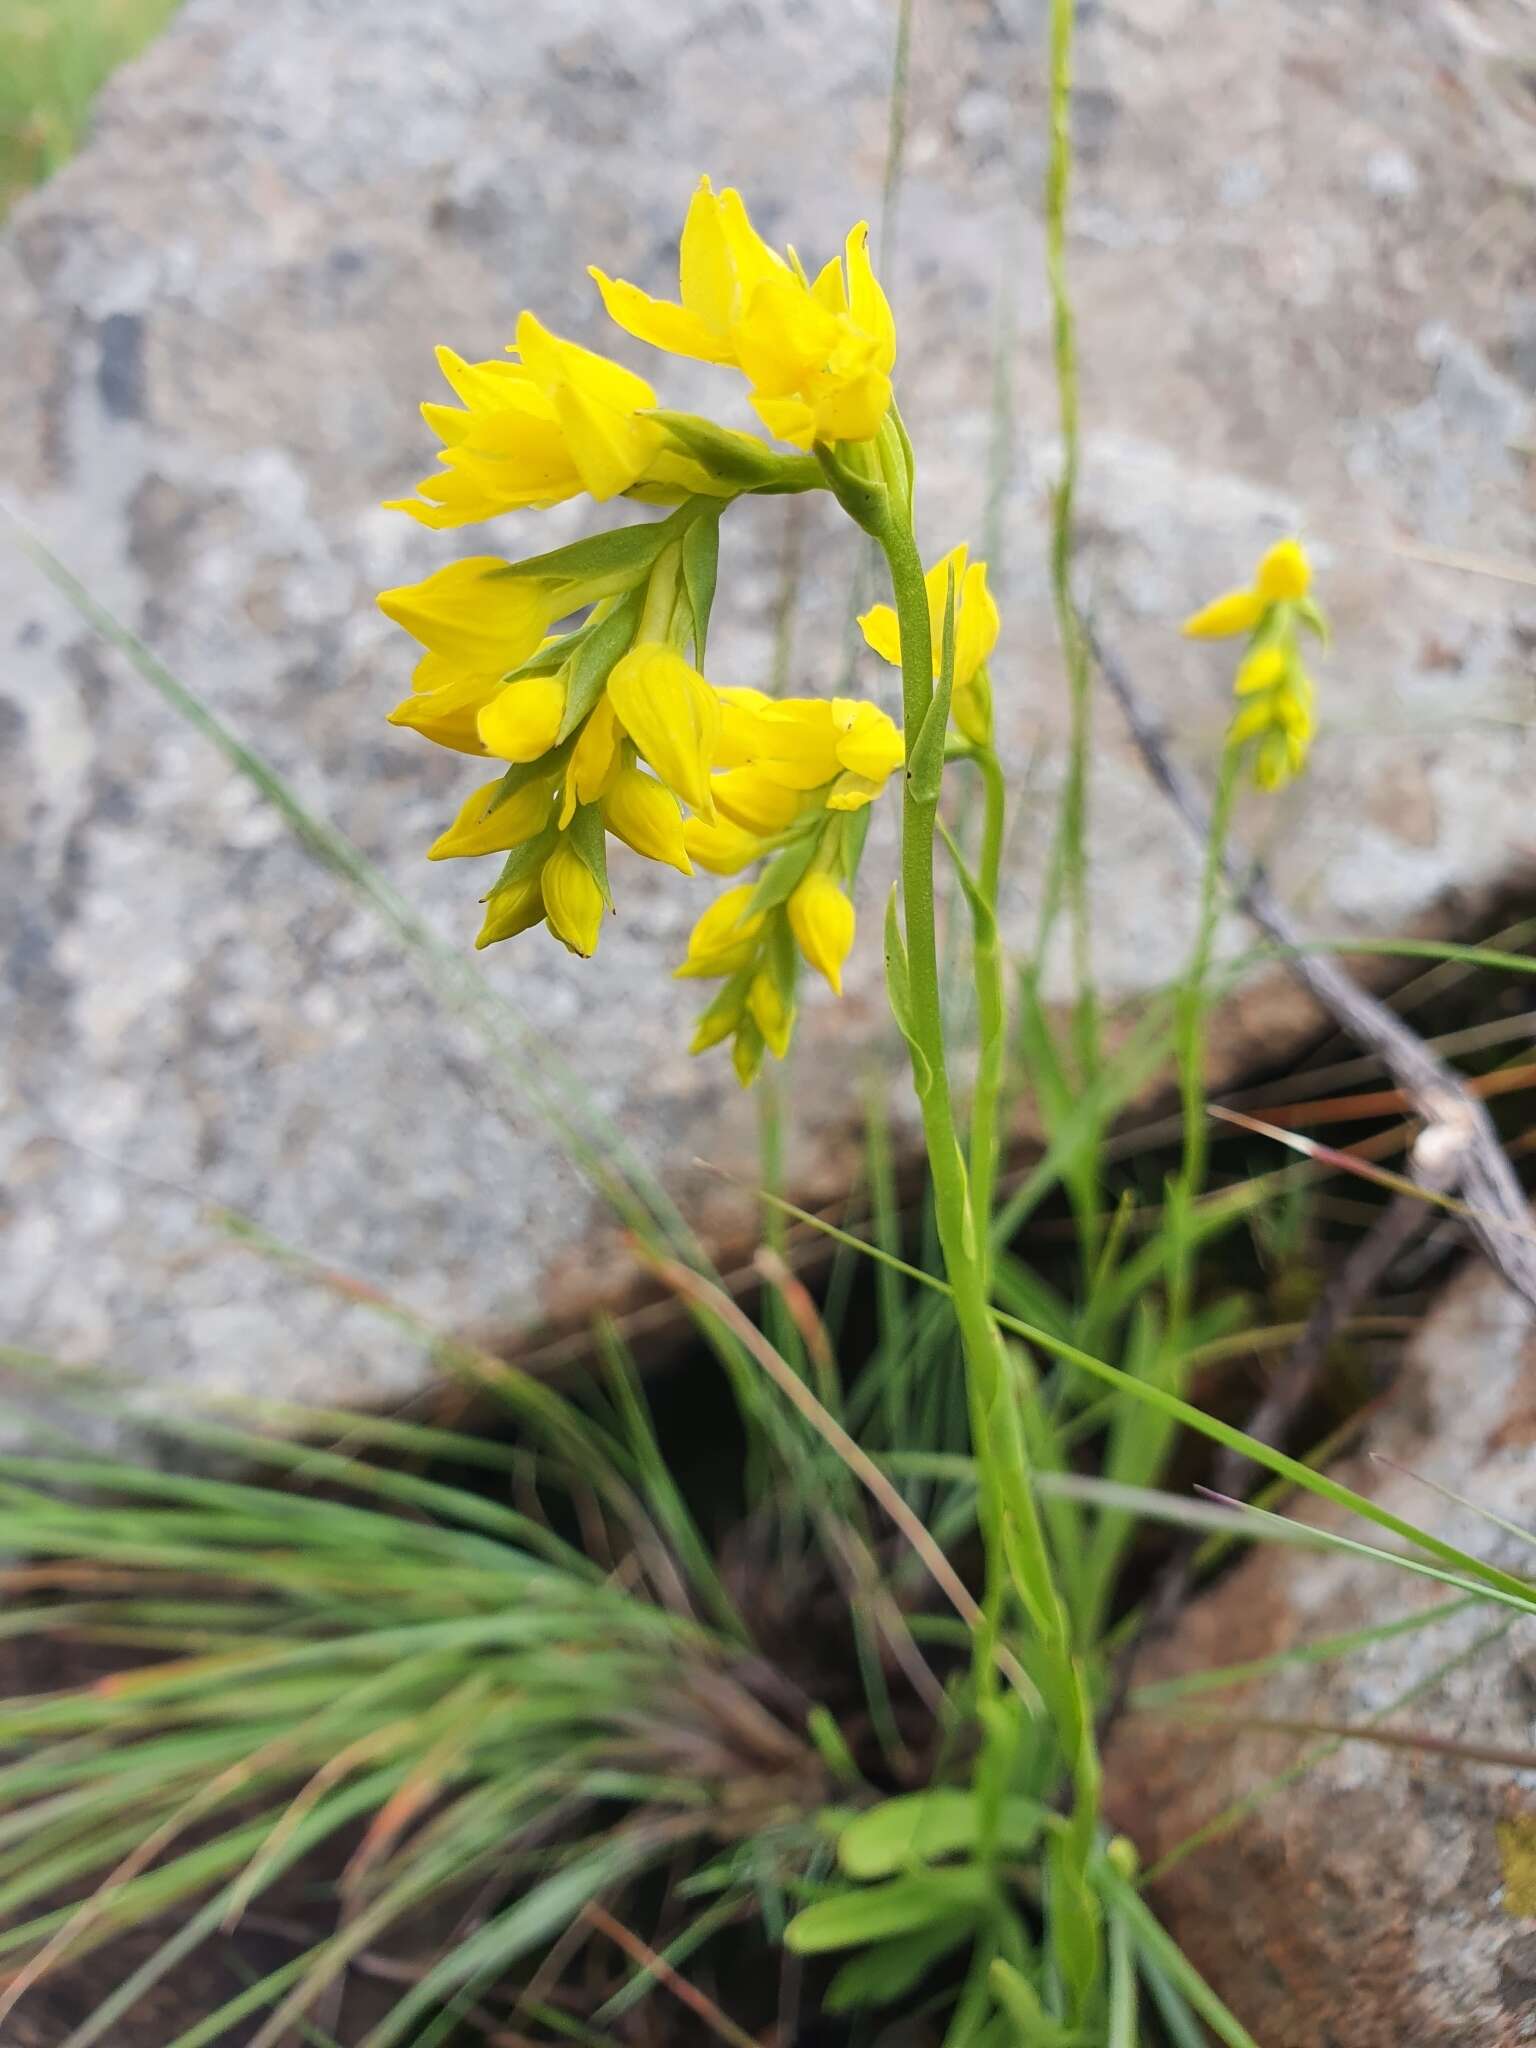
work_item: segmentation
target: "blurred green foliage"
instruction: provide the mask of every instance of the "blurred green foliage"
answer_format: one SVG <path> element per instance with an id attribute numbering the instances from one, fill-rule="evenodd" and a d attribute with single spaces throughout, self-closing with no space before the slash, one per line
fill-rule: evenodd
<path id="1" fill-rule="evenodd" d="M 0 0 L 0 215 L 20 193 L 54 172 L 77 148 L 97 92 L 116 67 L 139 52 L 168 22 L 181 0 Z"/>

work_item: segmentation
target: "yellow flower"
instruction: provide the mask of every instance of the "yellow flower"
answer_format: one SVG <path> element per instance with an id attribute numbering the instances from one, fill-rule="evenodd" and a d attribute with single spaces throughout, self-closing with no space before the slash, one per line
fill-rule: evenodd
<path id="1" fill-rule="evenodd" d="M 634 767 L 619 768 L 601 802 L 605 828 L 640 855 L 691 876 L 693 869 L 685 841 L 683 819 L 676 799 L 661 783 Z"/>
<path id="2" fill-rule="evenodd" d="M 585 862 L 564 838 L 555 847 L 542 869 L 541 888 L 544 914 L 551 930 L 574 954 L 590 958 L 597 946 L 605 906 L 602 893 Z"/>
<path id="3" fill-rule="evenodd" d="M 805 877 L 787 899 L 787 912 L 793 936 L 807 962 L 823 974 L 836 995 L 842 994 L 842 969 L 852 945 L 855 931 L 855 912 L 850 899 L 828 873 L 814 872 Z"/>
<path id="4" fill-rule="evenodd" d="M 429 848 L 427 857 L 432 860 L 478 856 L 508 851 L 533 839 L 550 822 L 552 794 L 550 781 L 542 779 L 529 783 L 503 801 L 497 801 L 502 785 L 500 777 L 481 786 L 465 800 L 454 822 Z"/>
<path id="5" fill-rule="evenodd" d="M 448 348 L 438 348 L 437 361 L 462 406 L 423 405 L 423 416 L 443 441 L 442 471 L 421 481 L 416 498 L 388 502 L 431 528 L 456 527 L 517 508 L 550 506 L 584 491 L 603 502 L 633 487 L 663 447 L 663 430 L 639 415 L 656 406 L 656 393 L 643 379 L 605 358 L 550 333 L 529 311 L 516 322 L 515 362 L 468 363 Z"/>
<path id="6" fill-rule="evenodd" d="M 787 829 L 801 813 L 805 800 L 796 788 L 787 788 L 760 766 L 744 766 L 713 777 L 710 787 L 718 814 L 760 842 Z"/>
<path id="7" fill-rule="evenodd" d="M 452 750 L 478 756 L 486 752 L 478 730 L 478 714 L 501 687 L 500 672 L 478 673 L 463 669 L 437 655 L 424 655 L 413 675 L 413 693 L 387 715 L 390 723 L 416 730 L 434 743 Z"/>
<path id="8" fill-rule="evenodd" d="M 1311 582 L 1310 562 L 1299 540 L 1290 537 L 1273 545 L 1262 557 L 1255 576 L 1255 589 L 1269 602 L 1300 600 L 1306 596 Z"/>
<path id="9" fill-rule="evenodd" d="M 653 299 L 633 285 L 609 279 L 599 268 L 589 267 L 610 317 L 626 332 L 670 353 L 723 365 L 737 364 L 733 330 L 746 312 L 757 286 L 774 278 L 794 278 L 788 263 L 755 232 L 738 191 L 728 187 L 717 196 L 704 176 L 690 201 L 680 242 L 679 285 L 681 304 Z"/>
<path id="10" fill-rule="evenodd" d="M 722 711 L 728 745 L 722 748 L 726 758 L 750 770 L 757 782 L 804 793 L 829 788 L 828 805 L 835 809 L 855 809 L 870 801 L 905 758 L 901 734 L 887 714 L 864 700 L 808 698 L 768 699 L 753 691 L 718 692 L 734 700 Z M 736 820 L 754 830 L 748 817 Z"/>
<path id="11" fill-rule="evenodd" d="M 999 637 L 1000 621 L 997 606 L 987 586 L 987 563 L 968 560 L 968 546 L 962 542 L 942 557 L 928 570 L 925 577 L 931 633 L 933 674 L 937 679 L 942 668 L 944 626 L 950 575 L 954 577 L 955 601 L 952 715 L 961 732 L 978 746 L 991 742 L 991 697 L 984 667 Z M 884 660 L 899 668 L 901 659 L 898 623 L 893 607 L 878 603 L 857 620 L 868 644 Z"/>
<path id="12" fill-rule="evenodd" d="M 605 692 L 583 725 L 572 752 L 565 782 L 564 799 L 559 822 L 562 830 L 569 825 L 577 805 L 598 800 L 609 788 L 621 766 L 621 735 L 613 709 Z"/>
<path id="13" fill-rule="evenodd" d="M 699 917 L 691 933 L 685 961 L 675 972 L 675 978 L 709 978 L 732 973 L 752 960 L 766 914 L 748 909 L 755 891 L 751 884 L 742 884 L 724 893 Z"/>
<path id="14" fill-rule="evenodd" d="M 718 875 L 729 875 L 737 873 L 763 856 L 766 843 L 749 831 L 720 815 L 712 824 L 696 818 L 686 819 L 683 829 L 684 846 L 694 864 Z"/>
<path id="15" fill-rule="evenodd" d="M 508 564 L 496 557 L 480 556 L 452 562 L 420 582 L 383 591 L 377 601 L 381 610 L 434 654 L 466 671 L 503 675 L 536 652 L 551 623 L 586 600 L 569 585 L 509 573 Z"/>
<path id="16" fill-rule="evenodd" d="M 786 1001 L 771 970 L 765 965 L 752 977 L 747 996 L 747 1010 L 768 1048 L 778 1060 L 785 1057 L 792 1037 L 796 1013 L 793 1003 Z"/>
<path id="17" fill-rule="evenodd" d="M 537 761 L 555 744 L 565 707 L 565 684 L 559 676 L 525 678 L 500 688 L 478 714 L 477 729 L 485 753 L 515 764 Z"/>
<path id="18" fill-rule="evenodd" d="M 1276 543 L 1262 556 L 1251 587 L 1227 592 L 1189 617 L 1183 625 L 1184 635 L 1197 638 L 1224 638 L 1255 631 L 1274 604 L 1299 601 L 1307 595 L 1311 579 L 1310 562 L 1300 542 L 1293 538 Z"/>
<path id="19" fill-rule="evenodd" d="M 850 231 L 843 260 L 833 259 L 813 282 L 758 236 L 735 189 L 715 194 L 705 177 L 690 202 L 680 246 L 680 303 L 660 301 L 593 268 L 608 313 L 623 330 L 672 353 L 742 369 L 752 385 L 752 402 L 769 431 L 805 450 L 817 441 L 866 440 L 876 434 L 890 406 L 896 335 L 890 309 L 870 267 L 864 223 Z"/>
<path id="20" fill-rule="evenodd" d="M 607 697 L 620 725 L 658 776 L 681 800 L 707 820 L 714 817 L 710 772 L 720 729 L 720 704 L 712 687 L 672 647 L 649 641 L 629 650 L 617 663 L 608 678 Z"/>

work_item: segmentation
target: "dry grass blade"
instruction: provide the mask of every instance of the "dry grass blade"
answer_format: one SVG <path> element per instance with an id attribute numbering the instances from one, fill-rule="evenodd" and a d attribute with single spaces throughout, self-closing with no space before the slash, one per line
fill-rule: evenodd
<path id="1" fill-rule="evenodd" d="M 1465 1742 L 1419 1730 L 1402 1730 L 1296 1717 L 1244 1715 L 1195 1707 L 1181 1714 L 1181 1719 L 1230 1727 L 1235 1730 L 1296 1736 L 1300 1738 L 1365 1742 L 1380 1747 L 1411 1751 L 1462 1762 L 1519 1771 L 1536 1770 L 1536 1751 Z"/>
<path id="2" fill-rule="evenodd" d="M 652 1259 L 653 1268 L 671 1289 L 720 1320 L 867 1489 L 914 1550 L 937 1585 L 969 1628 L 976 1632 L 986 1626 L 983 1611 L 923 1523 L 890 1480 L 828 1411 L 744 1313 L 718 1288 L 691 1269 L 669 1260 Z M 1041 1706 L 1037 1689 L 1012 1654 L 1000 1645 L 996 1652 L 998 1668 L 1033 1709 Z"/>
<path id="3" fill-rule="evenodd" d="M 1208 1115 L 1280 1143 L 1313 1162 L 1366 1179 L 1406 1199 L 1431 1204 L 1478 1227 L 1481 1234 L 1510 1235 L 1536 1246 L 1536 1230 L 1525 1215 L 1513 1218 L 1477 1209 L 1424 1179 L 1413 1179 L 1371 1164 L 1358 1149 L 1342 1151 L 1235 1110 L 1213 1104 L 1208 1106 Z M 1445 1162 L 1436 1157 L 1439 1148 L 1424 1141 L 1433 1139 L 1442 1126 L 1432 1126 L 1415 1141 L 1413 1157 L 1416 1166 L 1427 1157 L 1432 1166 L 1443 1169 Z"/>
<path id="4" fill-rule="evenodd" d="M 719 2038 L 735 2048 L 762 2048 L 762 2044 L 734 2022 L 705 1994 L 679 1973 L 660 1955 L 598 1904 L 589 1902 L 581 1915 L 593 1928 L 611 1941 L 653 1976 L 659 1984 L 685 2005 Z"/>

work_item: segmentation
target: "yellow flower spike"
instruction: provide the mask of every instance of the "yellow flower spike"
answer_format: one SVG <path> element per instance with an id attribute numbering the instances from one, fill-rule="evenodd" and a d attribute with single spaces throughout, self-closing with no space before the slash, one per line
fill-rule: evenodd
<path id="1" fill-rule="evenodd" d="M 1287 538 L 1273 545 L 1262 558 L 1256 572 L 1254 589 L 1268 603 L 1300 600 L 1306 596 L 1311 582 L 1310 561 L 1300 541 L 1295 538 Z"/>
<path id="2" fill-rule="evenodd" d="M 793 1035 L 795 1012 L 793 1004 L 786 1001 L 769 969 L 763 966 L 753 977 L 747 993 L 747 1009 L 752 1020 L 757 1026 L 767 1047 L 776 1059 L 782 1060 L 786 1055 Z"/>
<path id="3" fill-rule="evenodd" d="M 502 686 L 499 673 L 468 673 L 442 657 L 428 654 L 418 664 L 413 677 L 413 694 L 388 713 L 388 722 L 417 731 L 435 744 L 463 753 L 482 757 L 486 751 L 478 733 L 478 714 Z"/>
<path id="4" fill-rule="evenodd" d="M 513 764 L 537 761 L 555 745 L 565 706 L 565 685 L 559 677 L 531 677 L 508 684 L 497 692 L 479 713 L 477 727 L 485 752 Z"/>
<path id="5" fill-rule="evenodd" d="M 602 893 L 584 861 L 567 841 L 561 840 L 550 855 L 542 870 L 542 896 L 544 911 L 550 930 L 575 954 L 588 958 L 596 951 L 605 907 Z"/>
<path id="6" fill-rule="evenodd" d="M 675 978 L 708 978 L 732 973 L 752 960 L 766 914 L 748 911 L 755 890 L 751 884 L 740 884 L 723 894 L 701 914 L 690 936 L 685 962 L 675 971 Z"/>
<path id="7" fill-rule="evenodd" d="M 711 789 L 717 813 L 743 832 L 761 840 L 786 830 L 803 811 L 805 799 L 799 790 L 786 787 L 763 768 L 754 766 L 730 770 L 712 779 Z"/>
<path id="8" fill-rule="evenodd" d="M 522 663 L 537 650 L 550 623 L 576 602 L 564 588 L 538 578 L 505 574 L 508 565 L 498 557 L 469 557 L 445 566 L 421 582 L 384 591 L 377 599 L 380 609 L 432 653 L 469 671 L 503 674 Z"/>
<path id="9" fill-rule="evenodd" d="M 1268 606 L 1256 590 L 1244 589 L 1227 592 L 1187 618 L 1183 623 L 1182 632 L 1186 637 L 1208 639 L 1233 637 L 1254 631 Z"/>
<path id="10" fill-rule="evenodd" d="M 480 856 L 508 851 L 534 838 L 550 820 L 552 795 L 550 782 L 537 779 L 499 803 L 495 801 L 501 789 L 500 777 L 481 786 L 466 799 L 452 825 L 431 845 L 426 858 L 434 860 Z"/>
<path id="11" fill-rule="evenodd" d="M 806 876 L 788 898 L 787 909 L 791 930 L 799 949 L 809 964 L 823 975 L 837 996 L 842 995 L 842 970 L 853 943 L 856 919 L 853 903 L 828 873 L 814 872 Z"/>
<path id="12" fill-rule="evenodd" d="M 477 950 L 518 935 L 544 921 L 546 913 L 542 884 L 542 870 L 537 868 L 508 885 L 494 890 L 487 900 L 484 922 L 475 942 Z"/>
<path id="13" fill-rule="evenodd" d="M 763 840 L 720 815 L 712 824 L 693 817 L 685 820 L 683 828 L 684 847 L 694 864 L 712 873 L 723 876 L 736 874 L 762 857 L 765 849 Z"/>
<path id="14" fill-rule="evenodd" d="M 608 678 L 607 695 L 617 719 L 642 756 L 679 799 L 706 819 L 714 818 L 710 771 L 720 730 L 721 712 L 717 696 L 706 680 L 671 647 L 651 641 L 632 649 L 619 660 Z"/>
<path id="15" fill-rule="evenodd" d="M 635 768 L 620 768 L 602 801 L 604 823 L 608 831 L 644 857 L 692 876 L 693 868 L 685 842 L 682 816 L 676 798 L 659 782 Z"/>

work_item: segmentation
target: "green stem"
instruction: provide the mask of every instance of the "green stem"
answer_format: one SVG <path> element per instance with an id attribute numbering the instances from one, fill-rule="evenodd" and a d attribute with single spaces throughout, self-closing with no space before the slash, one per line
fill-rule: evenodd
<path id="1" fill-rule="evenodd" d="M 1071 588 L 1075 509 L 1080 457 L 1079 400 L 1075 323 L 1067 282 L 1065 246 L 1066 211 L 1072 162 L 1071 107 L 1074 0 L 1051 0 L 1050 151 L 1046 182 L 1046 270 L 1053 317 L 1053 346 L 1063 464 L 1054 497 L 1050 566 L 1052 593 L 1070 690 L 1069 758 L 1058 831 L 1046 879 L 1038 949 L 1041 961 L 1064 895 L 1070 917 L 1076 997 L 1075 1043 L 1083 1080 L 1090 1079 L 1097 1062 L 1097 1012 L 1090 957 L 1086 858 L 1092 703 L 1092 668 Z"/>
<path id="2" fill-rule="evenodd" d="M 983 786 L 982 836 L 976 877 L 979 897 L 990 913 L 990 924 L 978 919 L 974 956 L 978 1025 L 978 1064 L 971 1109 L 970 1144 L 971 1199 L 979 1226 L 984 1275 L 990 1291 L 991 1233 L 990 1226 L 1001 1144 L 1001 1099 L 1006 1066 L 1007 1018 L 1004 966 L 997 921 L 1006 810 L 1006 789 L 1001 765 L 993 747 L 977 747 L 974 758 Z"/>
<path id="3" fill-rule="evenodd" d="M 965 1360 L 968 1404 L 979 1479 L 979 1517 L 986 1551 L 985 1626 L 976 1631 L 974 1669 L 979 1703 L 996 1695 L 996 1647 L 1010 1580 L 1037 1638 L 1036 1675 L 1052 1718 L 1075 1796 L 1058 1879 L 1052 1886 L 1052 1915 L 1059 1915 L 1077 1963 L 1070 1988 L 1075 2013 L 1085 2011 L 1098 1975 L 1098 1931 L 1086 1875 L 1099 1823 L 1099 1769 L 1082 1668 L 1073 1653 L 1069 1618 L 1058 1590 L 1035 1498 L 1018 1399 L 1018 1380 L 990 1306 L 984 1229 L 978 1232 L 971 1180 L 961 1151 L 947 1066 L 936 927 L 934 867 L 938 790 L 912 771 L 925 752 L 918 745 L 934 694 L 932 630 L 923 567 L 912 527 L 900 454 L 886 439 L 880 446 L 885 488 L 883 513 L 872 526 L 887 561 L 899 630 L 907 759 L 902 815 L 901 886 L 907 981 L 907 1018 L 938 1233 Z M 995 1019 L 982 1016 L 984 1060 L 997 1057 Z"/>
<path id="4" fill-rule="evenodd" d="M 1175 1029 L 1183 1131 L 1182 1158 L 1178 1186 L 1176 1226 L 1170 1237 L 1169 1310 L 1169 1345 L 1175 1355 L 1181 1350 L 1193 1297 L 1193 1258 L 1187 1226 L 1191 1210 L 1204 1188 L 1207 1173 L 1208 1131 L 1205 1090 L 1205 1052 L 1206 988 L 1221 905 L 1221 885 L 1240 756 L 1229 746 L 1224 753 L 1205 851 L 1196 937 L 1188 970 L 1179 996 Z"/>

